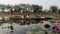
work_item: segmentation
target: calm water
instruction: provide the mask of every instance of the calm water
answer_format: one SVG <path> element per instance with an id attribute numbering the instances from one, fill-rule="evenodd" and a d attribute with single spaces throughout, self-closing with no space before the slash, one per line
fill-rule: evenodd
<path id="1" fill-rule="evenodd" d="M 28 25 L 22 25 L 14 23 L 12 24 L 13 26 L 13 30 L 14 28 L 13 33 L 11 33 L 10 24 L 6 23 L 3 23 L 0 27 L 0 34 L 26 34 L 26 32 L 39 32 L 40 30 L 40 26 L 45 26 L 43 25 L 47 23 L 45 23 L 42 25 L 41 23 Z M 50 24 L 49 22 L 48 24 Z"/>
<path id="2" fill-rule="evenodd" d="M 13 26 L 14 30 L 13 31 L 15 32 L 11 33 L 10 33 L 11 29 L 10 31 L 10 27 L 9 29 L 10 24 L 6 23 L 4 23 L 4 24 L 0 26 L 0 34 L 26 34 L 26 32 L 30 31 L 31 32 L 38 32 L 40 29 L 40 24 L 36 24 L 26 25 L 21 25 L 13 23 L 14 28 Z"/>

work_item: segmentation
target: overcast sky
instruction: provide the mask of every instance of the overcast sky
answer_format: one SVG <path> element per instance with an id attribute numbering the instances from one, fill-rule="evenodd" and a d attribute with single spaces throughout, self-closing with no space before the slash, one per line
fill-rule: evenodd
<path id="1" fill-rule="evenodd" d="M 13 5 L 22 3 L 27 4 L 35 4 L 42 5 L 44 9 L 46 9 L 50 7 L 51 5 L 55 5 L 59 7 L 60 9 L 60 0 L 0 0 L 0 4 L 12 4 Z"/>

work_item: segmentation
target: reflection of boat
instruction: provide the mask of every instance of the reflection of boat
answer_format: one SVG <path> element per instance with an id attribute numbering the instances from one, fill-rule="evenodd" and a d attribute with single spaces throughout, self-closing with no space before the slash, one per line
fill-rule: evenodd
<path id="1" fill-rule="evenodd" d="M 13 16 L 15 17 L 10 17 L 10 21 L 11 20 L 14 22 L 22 24 L 31 24 L 29 23 L 35 24 L 40 23 L 41 20 L 49 20 L 53 18 L 39 18 L 41 17 L 37 18 L 36 17 L 32 18 L 22 18 L 19 16 Z"/>
<path id="2" fill-rule="evenodd" d="M 23 18 L 18 16 L 15 16 L 10 18 L 12 20 L 48 20 L 53 19 L 48 17 L 49 18 L 39 18 L 41 17 L 38 18 L 34 17 L 36 18 L 31 17 L 33 18 Z"/>
<path id="3" fill-rule="evenodd" d="M 60 20 L 60 16 L 55 16 L 54 20 L 55 19 L 56 20 Z"/>

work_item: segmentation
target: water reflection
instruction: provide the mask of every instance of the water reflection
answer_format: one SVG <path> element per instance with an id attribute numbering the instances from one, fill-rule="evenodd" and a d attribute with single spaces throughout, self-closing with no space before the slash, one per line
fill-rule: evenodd
<path id="1" fill-rule="evenodd" d="M 13 33 L 11 33 L 11 27 L 10 29 L 11 25 L 10 23 L 5 23 L 1 24 L 0 29 L 0 34 L 26 34 L 28 32 L 41 32 L 41 27 L 42 27 L 46 24 L 48 24 L 52 26 L 50 22 L 46 22 L 46 20 L 43 24 L 42 26 L 42 23 L 33 24 L 27 25 L 20 25 L 19 23 L 15 23 L 13 22 L 12 24 L 13 28 L 12 32 L 13 30 Z"/>
<path id="2" fill-rule="evenodd" d="M 39 24 L 35 24 L 27 25 L 22 25 L 15 23 L 13 23 L 13 28 L 14 30 L 13 31 L 15 32 L 11 33 L 9 32 L 11 31 L 10 26 L 10 24 L 8 23 L 3 23 L 0 27 L 0 34 L 6 34 L 4 33 L 16 34 L 26 34 L 26 32 L 30 31 L 34 32 L 38 32 L 40 28 L 39 26 L 41 26 Z"/>

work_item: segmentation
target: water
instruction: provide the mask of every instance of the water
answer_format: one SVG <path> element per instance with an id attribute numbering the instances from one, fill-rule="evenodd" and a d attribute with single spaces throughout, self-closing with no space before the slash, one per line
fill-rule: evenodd
<path id="1" fill-rule="evenodd" d="M 30 31 L 31 32 L 38 32 L 40 28 L 39 26 L 41 26 L 39 24 L 35 24 L 27 25 L 21 25 L 14 23 L 13 24 L 14 27 L 12 28 L 14 28 L 13 33 L 11 33 L 11 29 L 9 28 L 10 24 L 6 23 L 4 23 L 4 24 L 0 26 L 0 34 L 26 34 L 26 32 Z"/>
<path id="2" fill-rule="evenodd" d="M 30 25 L 20 25 L 21 24 L 13 23 L 12 25 L 13 25 L 13 28 L 14 30 L 13 30 L 13 33 L 11 33 L 10 24 L 9 23 L 4 23 L 0 26 L 0 34 L 26 34 L 27 32 L 42 32 L 40 31 L 41 30 L 40 27 L 43 27 L 45 23 L 42 25 L 41 23 L 38 23 L 38 24 L 30 24 Z M 50 24 L 50 23 L 49 24 Z M 51 31 L 50 31 L 51 32 Z M 50 34 L 50 33 L 49 33 Z M 52 34 L 52 33 L 51 34 Z"/>

